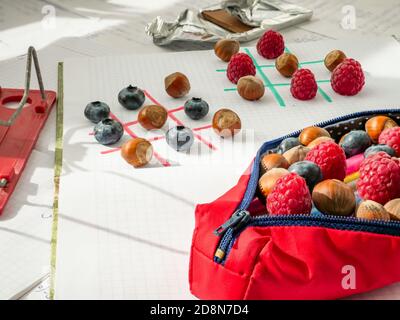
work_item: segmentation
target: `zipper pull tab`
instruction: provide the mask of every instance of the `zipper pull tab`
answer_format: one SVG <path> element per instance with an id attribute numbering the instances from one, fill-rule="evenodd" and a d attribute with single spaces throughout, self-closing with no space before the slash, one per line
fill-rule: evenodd
<path id="1" fill-rule="evenodd" d="M 232 215 L 230 219 L 216 229 L 213 233 L 217 236 L 222 236 L 228 228 L 235 227 L 235 229 L 237 229 L 246 223 L 250 220 L 250 215 L 248 211 L 244 210 L 238 210 Z"/>

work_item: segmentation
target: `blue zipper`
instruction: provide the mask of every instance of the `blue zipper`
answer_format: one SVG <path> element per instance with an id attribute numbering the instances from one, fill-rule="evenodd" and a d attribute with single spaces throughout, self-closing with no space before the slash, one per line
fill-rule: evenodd
<path id="1" fill-rule="evenodd" d="M 259 164 L 261 156 L 269 150 L 277 148 L 281 141 L 290 137 L 296 137 L 300 135 L 301 129 L 290 134 L 265 143 L 261 147 L 258 151 L 253 164 L 251 174 L 246 191 L 240 204 L 229 220 L 215 230 L 214 234 L 221 237 L 214 259 L 215 263 L 224 264 L 227 257 L 235 241 L 242 231 L 248 227 L 266 226 L 317 226 L 335 229 L 344 230 L 363 231 L 381 234 L 400 236 L 400 222 L 394 221 L 370 220 L 366 220 L 354 217 L 329 216 L 325 215 L 275 215 L 277 216 L 264 215 L 252 217 L 247 209 L 254 198 L 259 176 Z M 354 113 L 319 123 L 315 126 L 324 127 L 352 119 L 365 116 L 400 112 L 400 109 L 385 109 L 381 110 L 374 110 Z"/>

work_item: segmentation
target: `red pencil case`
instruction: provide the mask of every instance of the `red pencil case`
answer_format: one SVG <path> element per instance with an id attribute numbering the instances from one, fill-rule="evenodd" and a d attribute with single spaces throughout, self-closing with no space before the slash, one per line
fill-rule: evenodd
<path id="1" fill-rule="evenodd" d="M 259 163 L 262 155 L 275 149 L 283 139 L 300 135 L 299 131 L 287 136 L 265 143 L 259 150 L 252 164 L 239 180 L 238 184 L 212 203 L 197 205 L 195 213 L 195 228 L 192 241 L 189 276 L 190 287 L 192 294 L 201 299 L 336 299 L 382 287 L 400 280 L 400 221 L 366 220 L 353 217 L 318 215 L 265 215 L 266 209 L 255 196 L 259 175 Z M 400 109 L 390 109 L 357 113 L 327 121 L 317 125 L 328 130 L 333 138 L 338 141 L 341 136 L 354 129 L 363 129 L 367 120 L 376 115 L 386 115 L 400 123 Z"/>

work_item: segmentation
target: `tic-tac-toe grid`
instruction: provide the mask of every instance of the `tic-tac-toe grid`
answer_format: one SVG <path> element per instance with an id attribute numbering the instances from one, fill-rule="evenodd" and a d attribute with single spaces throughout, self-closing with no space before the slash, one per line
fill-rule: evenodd
<path id="1" fill-rule="evenodd" d="M 256 68 L 257 73 L 264 83 L 264 86 L 270 90 L 279 106 L 281 107 L 285 107 L 286 103 L 284 99 L 278 91 L 276 87 L 290 87 L 290 82 L 285 82 L 273 83 L 270 78 L 264 70 L 265 69 L 274 69 L 276 64 L 263 64 L 258 62 L 254 54 L 252 54 L 248 48 L 244 48 L 243 52 L 250 56 Z M 330 83 L 330 79 L 316 79 L 318 87 L 318 94 L 320 94 L 326 102 L 333 102 L 332 98 L 321 88 L 320 84 Z M 324 60 L 313 60 L 309 61 L 305 61 L 299 62 L 299 68 L 309 65 L 320 65 L 324 63 Z M 231 88 L 225 88 L 224 91 L 226 92 L 233 91 L 237 91 L 236 86 Z M 226 72 L 227 69 L 217 69 L 216 72 Z M 291 52 L 286 46 L 284 51 L 291 54 Z"/>
<path id="2" fill-rule="evenodd" d="M 133 127 L 138 125 L 138 120 L 135 120 L 123 123 L 114 113 L 110 113 L 110 117 L 119 122 L 123 125 L 124 131 L 132 138 L 136 138 L 140 136 L 135 133 Z M 211 128 L 211 124 L 200 126 L 201 127 L 192 128 L 193 134 L 196 139 L 205 145 L 212 150 L 216 150 L 216 147 L 199 133 L 197 132 Z M 185 126 L 185 124 L 175 116 L 175 113 L 180 112 L 184 110 L 184 106 L 180 106 L 172 109 L 167 109 L 168 113 L 168 118 L 175 122 L 176 126 Z M 170 166 L 171 164 L 167 159 L 160 155 L 157 151 L 153 151 L 154 157 L 164 166 Z M 157 105 L 161 105 L 147 90 L 143 90 L 145 95 L 152 103 Z M 108 149 L 100 152 L 103 155 L 119 151 L 122 147 L 115 147 L 117 148 Z M 165 139 L 165 135 L 157 135 L 148 139 L 151 142 Z"/>

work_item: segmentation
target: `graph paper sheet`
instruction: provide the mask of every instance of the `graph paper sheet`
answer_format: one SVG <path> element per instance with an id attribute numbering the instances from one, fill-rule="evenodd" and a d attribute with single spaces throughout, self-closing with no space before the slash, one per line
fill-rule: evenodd
<path id="1" fill-rule="evenodd" d="M 274 61 L 262 59 L 253 48 L 241 48 L 255 59 L 258 75 L 266 84 L 266 95 L 259 102 L 249 102 L 241 99 L 225 75 L 226 64 L 218 60 L 211 51 L 112 57 L 89 59 L 73 59 L 65 61 L 64 82 L 65 97 L 64 106 L 64 172 L 61 180 L 55 296 L 61 298 L 181 299 L 190 297 L 187 279 L 191 238 L 194 225 L 194 208 L 196 203 L 212 201 L 231 187 L 248 165 L 261 143 L 314 123 L 358 111 L 396 107 L 398 103 L 399 74 L 400 63 L 392 58 L 400 55 L 400 46 L 393 38 L 318 42 L 288 45 L 286 50 L 296 54 L 303 68 L 311 68 L 320 86 L 316 98 L 306 102 L 295 100 L 290 94 L 289 81 L 278 74 L 272 66 Z M 366 86 L 358 96 L 342 97 L 333 92 L 329 84 L 330 74 L 324 67 L 322 61 L 326 53 L 337 47 L 361 62 L 366 73 Z M 146 104 L 161 104 L 169 110 L 168 124 L 159 132 L 146 133 L 136 122 L 138 112 L 125 110 L 117 102 L 118 90 L 130 84 L 137 85 L 146 91 Z M 83 110 L 88 101 L 101 100 L 110 105 L 113 117 L 124 123 L 125 135 L 115 146 L 105 147 L 95 142 L 92 132 L 93 127 L 83 116 Z M 163 79 L 166 75 L 179 70 L 190 78 L 192 88 L 189 96 L 201 97 L 210 103 L 210 114 L 199 122 L 187 118 L 182 110 L 185 99 L 171 99 L 164 91 Z M 134 169 L 121 158 L 119 148 L 123 142 L 136 135 L 152 140 L 155 152 L 152 163 L 143 169 Z M 243 131 L 233 140 L 221 140 L 210 128 L 212 114 L 221 107 L 229 107 L 241 116 Z M 169 148 L 162 137 L 168 127 L 182 123 L 194 129 L 196 138 L 190 154 L 178 153 Z"/>

